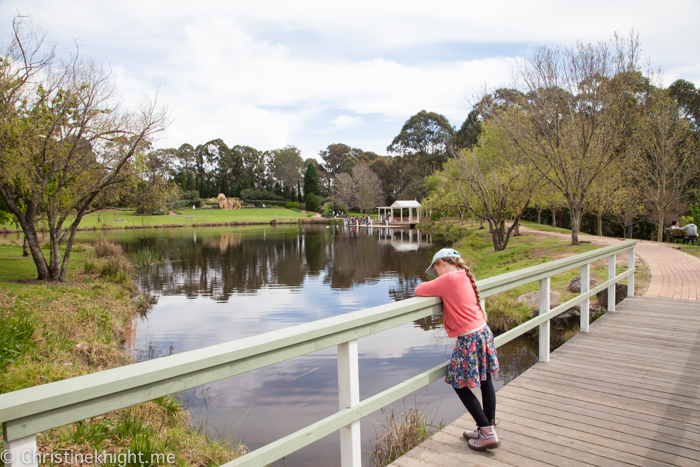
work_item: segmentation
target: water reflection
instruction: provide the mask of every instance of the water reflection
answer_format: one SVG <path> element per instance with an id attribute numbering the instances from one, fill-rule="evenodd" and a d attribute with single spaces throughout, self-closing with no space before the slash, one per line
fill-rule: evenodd
<path id="1" fill-rule="evenodd" d="M 121 244 L 128 254 L 147 247 L 163 253 L 166 261 L 160 266 L 139 271 L 138 284 L 156 304 L 145 319 L 138 320 L 136 339 L 137 359 L 150 359 L 260 334 L 282 328 L 411 297 L 436 247 L 429 235 L 419 231 L 332 226 L 269 226 L 265 227 L 111 231 L 108 238 Z M 338 408 L 336 349 L 331 348 L 197 388 L 180 395 L 189 404 L 191 417 L 225 437 L 245 435 L 243 442 L 252 450 L 333 414 Z M 361 398 L 366 398 L 449 359 L 454 341 L 444 333 L 441 316 L 433 316 L 359 340 Z M 499 349 L 502 372 L 495 382 L 498 388 L 536 362 L 536 345 L 518 341 Z M 339 464 L 338 434 L 327 437 L 273 465 L 304 466 Z M 449 385 L 437 382 L 421 392 L 424 401 L 437 409 L 437 419 L 449 423 L 465 412 Z M 370 452 L 375 431 L 372 419 L 383 421 L 376 413 L 362 421 L 362 448 L 364 453 Z M 90 233 L 88 239 L 105 233 Z M 400 401 L 395 409 L 403 410 Z"/>
<path id="2" fill-rule="evenodd" d="M 228 302 L 234 294 L 254 293 L 269 286 L 291 289 L 302 287 L 306 278 L 323 275 L 323 282 L 335 290 L 347 290 L 361 284 L 378 282 L 383 274 L 396 276 L 400 281 L 392 296 L 396 301 L 410 296 L 418 280 L 416 274 L 424 268 L 432 246 L 427 235 L 419 231 L 404 232 L 393 229 L 371 229 L 335 226 L 328 228 L 304 226 L 292 229 L 281 227 L 263 229 L 259 228 L 225 232 L 204 229 L 185 232 L 171 231 L 169 235 L 156 235 L 160 232 L 148 231 L 139 236 L 118 239 L 128 253 L 144 248 L 151 248 L 163 253 L 166 258 L 165 263 L 140 276 L 140 286 L 147 294 L 182 295 L 189 297 L 207 296 L 217 301 Z"/>

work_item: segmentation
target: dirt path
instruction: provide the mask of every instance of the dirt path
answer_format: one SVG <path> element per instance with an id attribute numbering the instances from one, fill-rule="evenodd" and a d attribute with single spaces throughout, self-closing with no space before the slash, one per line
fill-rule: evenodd
<path id="1" fill-rule="evenodd" d="M 673 248 L 671 244 L 646 241 L 639 241 L 635 250 L 637 256 L 645 262 L 650 270 L 651 278 L 650 284 L 643 296 L 684 300 L 700 300 L 700 258 L 684 253 Z M 603 246 L 612 245 L 621 241 L 616 238 L 602 237 L 586 234 L 580 234 L 579 239 Z M 571 236 L 564 233 L 541 231 L 520 226 L 520 232 L 555 237 L 571 241 Z"/>

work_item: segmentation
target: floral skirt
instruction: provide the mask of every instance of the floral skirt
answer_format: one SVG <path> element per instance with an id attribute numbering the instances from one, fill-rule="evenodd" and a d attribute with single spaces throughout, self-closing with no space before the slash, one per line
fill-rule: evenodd
<path id="1" fill-rule="evenodd" d="M 497 373 L 499 369 L 497 354 L 493 339 L 493 335 L 489 327 L 486 326 L 466 336 L 458 336 L 446 376 L 445 382 L 456 388 L 475 388 L 481 386 L 481 381 L 487 380 L 487 373 Z"/>

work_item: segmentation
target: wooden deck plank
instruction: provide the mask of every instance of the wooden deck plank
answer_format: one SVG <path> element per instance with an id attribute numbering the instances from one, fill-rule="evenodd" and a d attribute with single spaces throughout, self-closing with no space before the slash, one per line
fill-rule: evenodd
<path id="1" fill-rule="evenodd" d="M 626 429 L 624 432 L 613 429 L 614 424 L 597 424 L 588 417 L 580 416 L 574 420 L 567 418 L 565 413 L 554 413 L 541 408 L 529 410 L 520 404 L 506 403 L 499 403 L 499 412 L 547 423 L 556 427 L 563 427 L 621 442 L 646 448 L 651 448 L 660 452 L 695 460 L 696 465 L 700 459 L 700 446 L 696 442 L 684 443 L 679 439 L 675 439 L 671 442 L 660 442 L 656 439 L 663 435 L 660 431 L 655 431 Z"/>
<path id="2" fill-rule="evenodd" d="M 504 465 L 550 465 L 579 467 L 583 465 L 616 466 L 640 465 L 645 466 L 700 466 L 700 315 L 700 306 L 695 302 L 683 302 L 664 299 L 634 297 L 619 304 L 616 312 L 606 314 L 592 324 L 590 333 L 577 335 L 551 354 L 550 363 L 537 363 L 497 392 L 498 431 L 503 446 L 486 454 L 470 450 L 461 435 L 464 429 L 473 429 L 473 421 L 467 413 L 408 454 L 417 464 L 402 464 L 399 459 L 394 465 L 404 467 L 459 465 L 489 466 Z"/>
<path id="3" fill-rule="evenodd" d="M 693 395 L 673 393 L 666 393 L 662 391 L 658 391 L 653 388 L 646 388 L 635 385 L 628 384 L 623 380 L 616 382 L 608 382 L 598 379 L 596 383 L 596 389 L 607 393 L 624 388 L 626 395 L 640 399 L 664 403 L 679 402 L 681 406 L 693 409 L 695 408 L 697 397 Z M 538 376 L 540 381 L 545 383 L 550 382 L 554 384 L 564 383 L 569 386 L 586 389 L 590 387 L 590 376 L 576 376 L 569 374 L 565 376 L 558 372 L 539 370 L 532 370 L 534 375 Z"/>
<path id="4" fill-rule="evenodd" d="M 550 413 L 562 417 L 565 412 L 569 418 L 584 421 L 592 426 L 605 427 L 616 426 L 623 431 L 647 437 L 651 436 L 658 430 L 659 425 L 663 424 L 665 433 L 675 439 L 671 442 L 677 445 L 700 449 L 700 433 L 681 429 L 670 424 L 668 419 L 655 419 L 653 422 L 612 414 L 607 411 L 593 410 L 586 408 L 578 407 L 574 404 L 569 403 L 565 404 L 549 399 L 531 397 L 527 394 L 515 394 L 516 398 L 511 398 L 506 395 L 499 397 L 498 404 L 500 410 L 503 403 L 514 402 L 522 406 L 522 402 L 526 402 L 528 408 L 532 408 L 545 413 Z"/>
<path id="5" fill-rule="evenodd" d="M 664 379 L 663 383 L 655 382 L 651 382 L 649 378 L 643 377 L 639 377 L 634 374 L 628 374 L 622 377 L 605 373 L 598 376 L 598 382 L 600 387 L 608 387 L 617 388 L 623 385 L 628 387 L 632 390 L 665 394 L 673 394 L 695 400 L 698 394 L 698 390 L 690 388 L 687 389 L 675 387 L 677 383 L 681 381 L 680 376 L 674 380 Z M 563 365 L 553 365 L 548 369 L 547 373 L 560 378 L 569 378 L 575 381 L 590 381 L 590 368 L 589 370 Z M 538 369 L 530 369 L 535 373 L 539 371 Z"/>

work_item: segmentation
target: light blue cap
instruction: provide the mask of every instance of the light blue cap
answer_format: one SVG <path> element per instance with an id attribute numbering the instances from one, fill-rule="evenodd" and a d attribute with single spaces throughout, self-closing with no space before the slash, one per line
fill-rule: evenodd
<path id="1" fill-rule="evenodd" d="M 431 265 L 427 268 L 426 272 L 429 276 L 433 277 L 437 277 L 437 273 L 434 269 L 434 265 L 437 260 L 442 258 L 449 257 L 461 257 L 461 254 L 457 251 L 451 248 L 444 248 L 435 253 L 432 259 Z"/>

